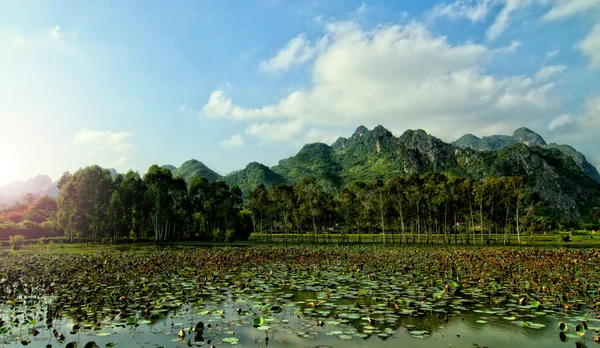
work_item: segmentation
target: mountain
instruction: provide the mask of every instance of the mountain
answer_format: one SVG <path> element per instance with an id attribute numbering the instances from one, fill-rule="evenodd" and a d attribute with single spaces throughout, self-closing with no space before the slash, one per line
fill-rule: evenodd
<path id="1" fill-rule="evenodd" d="M 387 180 L 397 175 L 423 174 L 434 171 L 453 176 L 480 179 L 491 177 L 518 176 L 524 177 L 528 194 L 535 193 L 542 199 L 538 209 L 546 216 L 555 216 L 578 220 L 588 217 L 592 209 L 600 207 L 600 176 L 596 168 L 587 162 L 586 157 L 569 145 L 548 144 L 541 136 L 526 128 L 518 128 L 512 136 L 498 135 L 479 138 L 469 133 L 453 143 L 447 143 L 423 130 L 408 130 L 397 137 L 382 126 L 377 126 L 372 131 L 361 125 L 349 138 L 340 137 L 331 145 L 316 143 L 304 145 L 295 156 L 280 160 L 278 164 L 271 168 L 253 161 L 243 169 L 221 176 L 197 160 L 192 159 L 184 163 L 178 168 L 168 165 L 162 166 L 172 171 L 174 177 L 181 177 L 189 183 L 194 177 L 205 177 L 212 181 L 223 180 L 230 186 L 237 183 L 244 193 L 260 183 L 270 186 L 285 183 L 294 184 L 307 177 L 313 177 L 327 190 L 333 192 L 354 181 Z M 0 197 L 15 197 L 19 199 L 28 192 L 39 194 L 46 192 L 56 197 L 56 188 L 47 176 L 39 176 L 24 183 L 15 182 L 0 189 Z"/>
<path id="2" fill-rule="evenodd" d="M 478 138 L 473 135 L 466 135 L 453 144 L 446 143 L 422 130 L 407 130 L 399 138 L 380 125 L 370 130 L 360 125 L 350 138 L 339 137 L 331 146 L 320 143 L 307 144 L 294 156 L 282 160 L 270 170 L 289 183 L 298 183 L 303 177 L 313 176 L 326 189 L 336 190 L 356 180 L 365 181 L 376 179 L 387 180 L 396 175 L 423 174 L 434 171 L 442 172 L 449 175 L 480 179 L 488 177 L 523 176 L 526 180 L 528 192 L 536 192 L 544 203 L 539 208 L 547 215 L 565 216 L 574 219 L 580 219 L 589 216 L 590 209 L 600 206 L 600 185 L 596 180 L 597 170 L 587 162 L 584 156 L 569 146 L 552 144 L 548 145 L 542 137 L 527 128 L 517 129 L 512 136 L 497 136 Z M 234 177 L 224 177 L 228 183 L 243 182 L 246 189 L 260 183 L 267 185 L 272 184 L 258 175 L 246 175 L 243 170 Z M 268 168 L 261 166 L 261 172 L 266 173 Z"/>
<path id="3" fill-rule="evenodd" d="M 44 195 L 48 195 L 52 197 L 57 197 L 58 193 L 58 189 L 49 176 L 45 175 L 39 175 L 24 182 L 18 181 L 13 182 L 0 188 L 0 203 L 10 203 L 20 201 L 26 194 L 31 193 L 37 196 Z"/>
<path id="4" fill-rule="evenodd" d="M 542 137 L 528 128 L 523 127 L 516 130 L 512 136 L 498 135 L 486 136 L 479 138 L 471 134 L 464 135 L 451 144 L 464 149 L 469 148 L 479 151 L 496 151 L 517 143 L 521 143 L 530 146 L 537 146 L 548 149 L 557 149 L 564 154 L 571 157 L 580 169 L 596 182 L 600 184 L 600 175 L 595 167 L 588 162 L 584 155 L 577 151 L 572 147 L 568 145 L 561 145 L 553 143 L 548 145 Z"/>
<path id="5" fill-rule="evenodd" d="M 171 165 L 164 165 L 162 166 L 161 167 L 161 168 L 165 168 L 171 171 L 172 172 L 177 169 L 175 166 Z"/>
<path id="6" fill-rule="evenodd" d="M 185 162 L 178 168 L 171 170 L 174 177 L 180 177 L 184 179 L 188 184 L 194 177 L 205 177 L 211 181 L 215 181 L 221 178 L 221 176 L 206 166 L 202 162 L 192 159 Z"/>
<path id="7" fill-rule="evenodd" d="M 280 161 L 279 164 L 272 168 L 273 172 L 278 174 L 286 179 L 289 183 L 298 183 L 302 178 L 309 177 L 315 177 L 322 186 L 329 187 L 339 187 L 342 183 L 340 176 L 341 167 L 333 157 L 333 150 L 330 146 L 321 143 L 305 144 L 296 156 Z"/>
<path id="8" fill-rule="evenodd" d="M 257 162 L 251 162 L 243 169 L 227 174 L 223 179 L 230 187 L 237 183 L 243 193 L 250 190 L 258 183 L 263 183 L 268 187 L 272 185 L 277 185 L 282 183 L 286 183 L 286 179 L 281 175 L 274 172 L 268 167 Z"/>

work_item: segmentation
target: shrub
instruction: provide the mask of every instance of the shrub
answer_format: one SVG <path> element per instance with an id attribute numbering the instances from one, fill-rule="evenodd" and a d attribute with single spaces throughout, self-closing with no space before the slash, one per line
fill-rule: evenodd
<path id="1" fill-rule="evenodd" d="M 24 243 L 25 241 L 25 236 L 21 235 L 15 235 L 9 237 L 9 244 L 10 244 L 12 249 L 15 250 L 19 250 Z"/>
<path id="2" fill-rule="evenodd" d="M 236 240 L 236 231 L 233 229 L 228 229 L 226 230 L 225 241 L 228 242 L 232 242 Z"/>
<path id="3" fill-rule="evenodd" d="M 215 242 L 221 242 L 225 240 L 225 235 L 224 231 L 219 228 L 215 228 L 214 230 L 213 228 L 212 239 Z"/>

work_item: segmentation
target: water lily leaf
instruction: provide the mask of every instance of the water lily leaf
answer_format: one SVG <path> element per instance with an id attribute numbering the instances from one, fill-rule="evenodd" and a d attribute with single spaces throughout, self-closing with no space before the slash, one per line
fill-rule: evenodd
<path id="1" fill-rule="evenodd" d="M 107 348 L 111 348 L 117 345 L 117 342 L 108 342 L 110 343 L 106 343 L 104 347 Z"/>
<path id="2" fill-rule="evenodd" d="M 578 324 L 575 328 L 575 332 L 580 336 L 581 336 L 585 335 L 586 331 L 587 331 L 583 324 Z"/>
<path id="3" fill-rule="evenodd" d="M 568 325 L 564 322 L 560 322 L 558 325 L 558 329 L 566 333 L 569 331 Z"/>
<path id="4" fill-rule="evenodd" d="M 262 317 L 256 317 L 258 318 L 254 318 L 253 322 L 253 326 L 257 327 L 260 326 L 264 324 L 264 318 Z"/>
<path id="5" fill-rule="evenodd" d="M 239 338 L 233 337 L 226 337 L 228 338 L 223 338 L 222 341 L 228 343 L 233 344 L 237 344 L 239 340 Z"/>
<path id="6" fill-rule="evenodd" d="M 127 325 L 133 325 L 137 324 L 138 320 L 137 321 L 137 317 L 133 316 L 129 316 L 131 317 L 127 317 L 126 322 Z"/>

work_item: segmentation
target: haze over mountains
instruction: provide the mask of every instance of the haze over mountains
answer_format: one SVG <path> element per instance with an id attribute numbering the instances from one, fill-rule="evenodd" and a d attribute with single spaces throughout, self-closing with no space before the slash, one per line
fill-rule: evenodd
<path id="1" fill-rule="evenodd" d="M 371 130 L 361 125 L 349 138 L 340 137 L 331 145 L 320 143 L 305 144 L 295 156 L 282 160 L 271 168 L 253 161 L 242 169 L 223 176 L 210 169 L 198 160 L 192 159 L 179 166 L 165 165 L 173 174 L 189 182 L 196 177 L 205 177 L 212 181 L 222 179 L 230 186 L 237 183 L 245 193 L 260 182 L 268 186 L 283 183 L 295 184 L 305 177 L 315 177 L 324 188 L 334 190 L 356 180 L 367 181 L 375 179 L 387 180 L 396 175 L 422 174 L 432 171 L 439 171 L 450 175 L 480 179 L 484 178 L 517 175 L 525 177 L 529 189 L 539 194 L 549 211 L 560 212 L 576 219 L 586 216 L 588 210 L 600 205 L 600 176 L 597 169 L 587 161 L 585 157 L 569 145 L 548 144 L 541 136 L 526 128 L 518 128 L 512 136 L 498 135 L 479 138 L 469 133 L 452 143 L 447 143 L 421 130 L 407 130 L 398 138 L 382 126 L 378 126 Z M 39 176 L 24 183 L 16 182 L 0 188 L 0 201 L 17 200 L 27 193 L 57 195 L 58 191 L 48 176 Z"/>

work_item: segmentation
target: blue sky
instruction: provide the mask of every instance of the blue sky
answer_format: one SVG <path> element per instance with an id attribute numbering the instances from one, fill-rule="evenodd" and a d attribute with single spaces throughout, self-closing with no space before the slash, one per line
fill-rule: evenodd
<path id="1" fill-rule="evenodd" d="M 600 119 L 600 0 L 320 1 L 306 0 L 202 1 L 150 2 L 144 1 L 2 1 L 0 19 L 0 185 L 45 173 L 57 180 L 61 173 L 94 163 L 126 172 L 130 167 L 143 173 L 152 163 L 179 165 L 193 157 L 222 174 L 242 168 L 251 160 L 274 166 L 278 160 L 295 154 L 304 143 L 318 141 L 330 143 L 340 136 L 349 136 L 358 125 L 372 127 L 380 123 L 398 135 L 408 128 L 420 128 L 449 142 L 468 132 L 476 135 L 509 134 L 520 126 L 530 127 L 551 142 L 572 144 L 597 166 L 600 162 L 598 139 Z"/>

